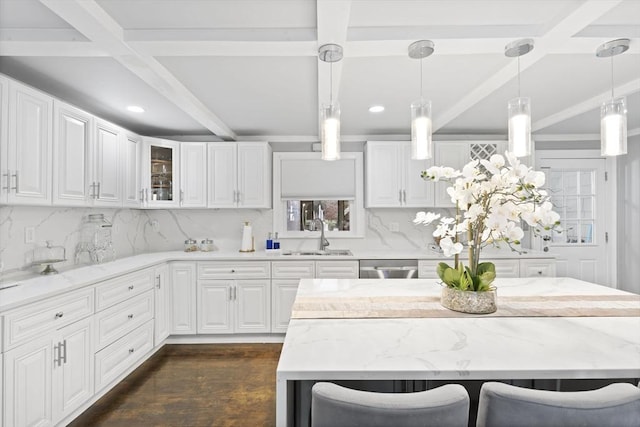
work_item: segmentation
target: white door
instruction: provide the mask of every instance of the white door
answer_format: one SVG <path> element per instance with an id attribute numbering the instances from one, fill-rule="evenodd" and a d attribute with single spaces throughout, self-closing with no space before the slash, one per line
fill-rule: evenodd
<path id="1" fill-rule="evenodd" d="M 189 262 L 175 262 L 170 265 L 170 310 L 171 334 L 196 334 L 196 268 L 195 263 Z"/>
<path id="2" fill-rule="evenodd" d="M 50 336 L 37 339 L 6 352 L 4 359 L 4 427 L 36 426 L 49 426 L 54 424 L 52 405 L 52 369 L 53 365 L 52 344 L 53 340 Z"/>
<path id="3" fill-rule="evenodd" d="M 237 148 L 237 186 L 236 203 L 238 207 L 257 208 L 270 208 L 272 199 L 270 194 L 271 182 L 271 159 L 268 155 L 270 151 L 267 143 L 238 143 Z"/>
<path id="4" fill-rule="evenodd" d="M 123 181 L 123 206 L 132 207 L 140 207 L 142 202 L 141 185 L 140 181 L 141 177 L 140 170 L 141 163 L 140 159 L 141 153 L 141 140 L 138 136 L 131 134 L 126 134 L 123 139 L 123 162 L 124 171 L 122 175 Z"/>
<path id="5" fill-rule="evenodd" d="M 270 316 L 270 290 L 271 284 L 269 279 L 254 280 L 237 280 L 235 283 L 235 300 L 237 316 L 237 322 L 236 333 L 257 333 L 270 332 L 271 327 Z"/>
<path id="6" fill-rule="evenodd" d="M 207 152 L 207 143 L 199 142 L 194 143 L 181 143 L 180 147 L 181 153 L 180 158 L 181 162 L 180 167 L 180 172 L 181 176 L 180 183 L 180 207 L 206 207 L 207 201 L 207 185 L 206 178 Z"/>
<path id="7" fill-rule="evenodd" d="M 233 280 L 204 280 L 198 282 L 198 333 L 234 333 L 234 304 L 233 302 L 235 289 Z"/>
<path id="8" fill-rule="evenodd" d="M 402 187 L 401 178 L 403 171 L 400 170 L 402 150 L 403 142 L 396 141 L 382 142 L 376 141 L 366 142 L 366 203 L 367 207 L 399 207 L 402 202 Z"/>
<path id="9" fill-rule="evenodd" d="M 168 337 L 170 333 L 169 330 L 170 326 L 168 321 L 169 317 L 170 304 L 169 293 L 169 285 L 168 281 L 169 275 L 169 270 L 167 265 L 164 265 L 155 269 L 155 294 L 154 303 L 155 307 L 154 318 L 154 324 L 155 346 L 157 346 Z"/>
<path id="10" fill-rule="evenodd" d="M 53 170 L 53 205 L 85 205 L 88 201 L 88 150 L 92 142 L 92 116 L 70 105 L 55 101 L 54 106 Z"/>
<path id="11" fill-rule="evenodd" d="M 214 208 L 235 207 L 237 199 L 237 185 L 236 181 L 237 173 L 237 153 L 236 144 L 231 142 L 220 142 L 208 144 L 208 177 L 207 181 L 208 191 L 208 207 Z"/>
<path id="12" fill-rule="evenodd" d="M 54 341 L 53 386 L 53 402 L 54 420 L 58 421 L 69 415 L 94 395 L 94 372 L 93 368 L 94 352 L 92 343 L 93 325 L 93 316 L 89 318 L 76 322 L 59 330 Z M 57 354 L 59 348 L 60 355 Z"/>
<path id="13" fill-rule="evenodd" d="M 564 158 L 543 158 L 538 159 L 538 168 L 546 173 L 546 186 L 551 196 L 555 211 L 560 213 L 562 233 L 553 233 L 542 244 L 543 249 L 557 256 L 557 275 L 571 277 L 590 282 L 606 285 L 610 285 L 607 257 L 607 248 L 608 234 L 616 231 L 608 228 L 610 210 L 607 206 L 606 191 L 615 191 L 615 189 L 607 189 L 605 178 L 605 159 L 595 158 L 568 159 Z"/>
<path id="14" fill-rule="evenodd" d="M 10 82 L 9 112 L 8 159 L 8 203 L 15 204 L 48 205 L 51 201 L 51 184 L 50 180 L 52 139 L 52 113 L 53 101 L 49 96 L 15 82 Z"/>
<path id="15" fill-rule="evenodd" d="M 92 177 L 90 181 L 90 195 L 92 196 L 93 204 L 97 206 L 120 206 L 122 203 L 120 173 L 120 147 L 121 143 L 120 136 L 120 129 L 109 123 L 100 120 L 96 120 L 96 129 L 94 146 L 94 150 L 91 156 L 93 164 Z"/>

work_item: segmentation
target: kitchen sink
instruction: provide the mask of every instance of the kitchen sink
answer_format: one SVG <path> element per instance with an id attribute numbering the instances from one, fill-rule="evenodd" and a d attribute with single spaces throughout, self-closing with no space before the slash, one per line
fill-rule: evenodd
<path id="1" fill-rule="evenodd" d="M 283 251 L 281 255 L 294 256 L 353 256 L 352 252 L 349 250 L 336 249 L 334 250 L 323 250 L 325 251 L 317 250 L 311 250 L 289 251 Z"/>

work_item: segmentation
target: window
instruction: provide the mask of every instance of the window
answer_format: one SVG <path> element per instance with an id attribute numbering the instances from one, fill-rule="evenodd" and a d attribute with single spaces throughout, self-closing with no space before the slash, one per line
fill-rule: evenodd
<path id="1" fill-rule="evenodd" d="M 287 200 L 287 231 L 304 231 L 302 230 L 314 231 L 319 229 L 318 218 L 324 222 L 326 231 L 350 231 L 350 205 L 348 200 Z"/>

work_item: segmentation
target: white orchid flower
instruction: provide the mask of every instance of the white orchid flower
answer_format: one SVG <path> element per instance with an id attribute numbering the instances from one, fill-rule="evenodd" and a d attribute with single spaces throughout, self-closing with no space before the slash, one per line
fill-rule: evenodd
<path id="1" fill-rule="evenodd" d="M 444 256 L 449 257 L 453 255 L 458 254 L 463 251 L 463 246 L 460 242 L 454 243 L 450 237 L 446 237 L 440 240 L 440 246 L 443 251 Z"/>
<path id="2" fill-rule="evenodd" d="M 412 221 L 416 224 L 421 224 L 428 225 L 439 218 L 440 218 L 440 214 L 436 214 L 432 212 L 430 212 L 426 213 L 422 211 L 417 213 L 415 219 Z"/>
<path id="3" fill-rule="evenodd" d="M 545 181 L 545 175 L 543 172 L 530 170 L 530 172 L 529 170 L 524 178 L 524 183 L 527 184 L 532 185 L 536 188 L 538 188 L 544 185 Z"/>

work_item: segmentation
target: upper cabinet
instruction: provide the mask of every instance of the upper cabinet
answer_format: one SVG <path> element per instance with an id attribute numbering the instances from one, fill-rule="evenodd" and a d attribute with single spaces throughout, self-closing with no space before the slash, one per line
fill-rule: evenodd
<path id="1" fill-rule="evenodd" d="M 3 154 L 2 163 L 3 193 L 6 204 L 41 205 L 51 203 L 51 186 L 52 120 L 53 99 L 45 94 L 14 81 L 9 81 L 8 88 L 9 95 L 8 106 L 8 137 L 5 143 L 7 147 L 2 149 Z"/>
<path id="2" fill-rule="evenodd" d="M 178 142 L 154 138 L 144 138 L 142 159 L 143 165 L 142 169 L 143 173 L 142 181 L 142 185 L 144 196 L 144 201 L 143 206 L 153 208 L 175 208 L 180 206 L 180 188 L 178 168 L 180 163 L 180 143 Z"/>
<path id="3" fill-rule="evenodd" d="M 495 154 L 503 154 L 506 149 L 507 145 L 506 141 L 435 141 L 434 160 L 434 164 L 438 166 L 446 166 L 461 170 L 465 164 L 472 160 L 477 160 L 488 159 Z M 447 194 L 446 188 L 452 184 L 446 182 L 435 183 L 435 206 L 440 207 L 450 207 L 454 206 L 449 195 Z"/>
<path id="4" fill-rule="evenodd" d="M 90 177 L 89 182 L 90 192 L 89 196 L 92 204 L 96 206 L 122 206 L 121 147 L 123 135 L 123 130 L 115 125 L 99 119 L 95 119 L 95 139 L 89 151 L 90 167 Z"/>
<path id="5" fill-rule="evenodd" d="M 141 188 L 141 175 L 140 171 L 141 167 L 142 139 L 137 135 L 125 131 L 122 141 L 122 164 L 124 169 L 122 175 L 123 181 L 122 186 L 123 206 L 133 208 L 141 207 L 142 202 L 143 192 Z"/>
<path id="6" fill-rule="evenodd" d="M 271 148 L 267 142 L 217 142 L 208 144 L 208 207 L 217 208 L 271 208 Z"/>
<path id="7" fill-rule="evenodd" d="M 180 186 L 180 206 L 187 208 L 205 208 L 207 205 L 207 183 L 206 179 L 207 173 L 207 143 L 203 142 L 184 142 L 180 144 Z"/>
<path id="8" fill-rule="evenodd" d="M 422 171 L 433 165 L 432 160 L 410 160 L 410 141 L 367 141 L 366 146 L 365 157 L 366 207 L 371 208 L 402 207 L 421 208 L 434 205 L 434 187 L 432 183 L 423 180 L 419 175 Z"/>
<path id="9" fill-rule="evenodd" d="M 9 176 L 6 161 L 7 157 L 8 141 L 8 89 L 9 81 L 4 76 L 0 75 L 0 203 L 6 203 L 9 187 Z"/>
<path id="10" fill-rule="evenodd" d="M 53 168 L 53 205 L 83 206 L 87 203 L 90 187 L 88 183 L 89 174 L 88 167 L 88 151 L 93 141 L 93 117 L 89 114 L 72 106 L 58 101 L 54 101 Z"/>

